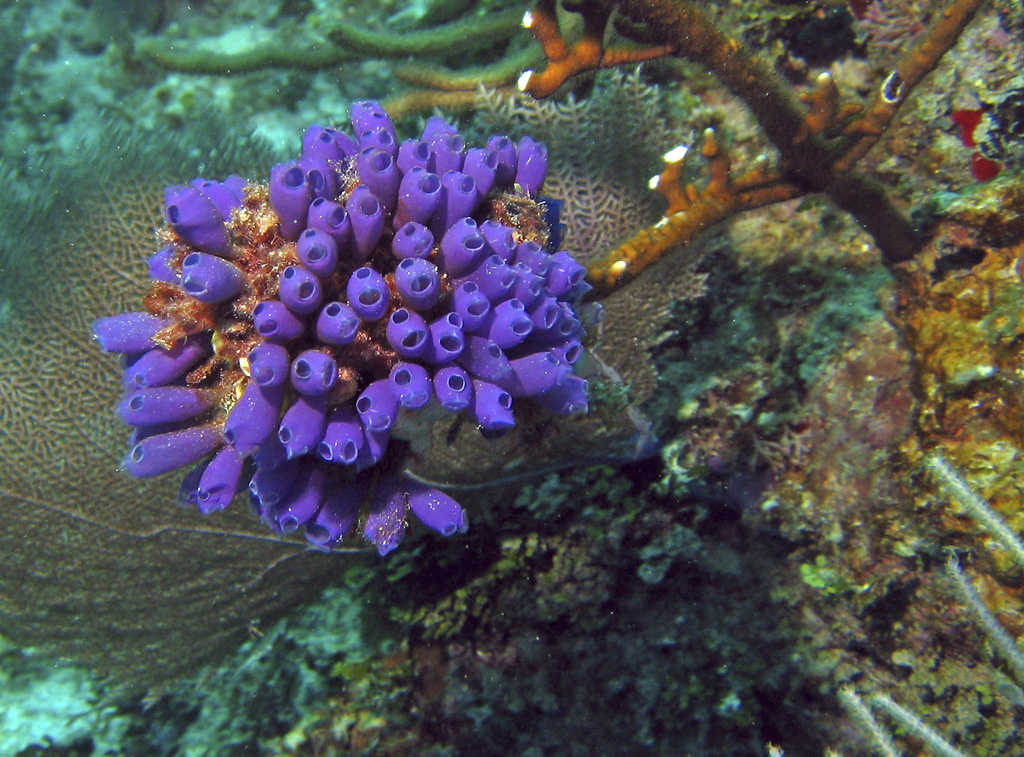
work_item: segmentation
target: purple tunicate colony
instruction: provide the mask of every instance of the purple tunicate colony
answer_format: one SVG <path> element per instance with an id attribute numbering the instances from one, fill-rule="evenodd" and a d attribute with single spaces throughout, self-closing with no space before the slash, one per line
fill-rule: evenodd
<path id="1" fill-rule="evenodd" d="M 328 551 L 357 529 L 384 555 L 401 541 L 410 511 L 420 523 L 446 536 L 466 530 L 466 515 L 453 499 L 437 489 L 402 478 L 393 458 L 407 453 L 403 433 L 418 419 L 467 412 L 487 438 L 514 427 L 516 405 L 529 400 L 558 415 L 587 412 L 587 385 L 573 370 L 585 331 L 575 308 L 586 291 L 585 271 L 567 252 L 548 253 L 538 194 L 546 174 L 546 148 L 529 138 L 491 137 L 483 148 L 467 148 L 455 128 L 435 116 L 417 138 L 398 143 L 392 122 L 376 102 L 356 102 L 350 112 L 355 136 L 320 125 L 305 130 L 300 159 L 272 167 L 269 185 L 248 185 L 237 176 L 221 182 L 199 180 L 166 189 L 164 246 L 148 260 L 152 282 L 145 309 L 98 320 L 92 329 L 103 350 L 124 355 L 124 396 L 116 412 L 133 430 L 130 450 L 122 465 L 131 476 L 148 477 L 199 464 L 185 479 L 181 495 L 206 514 L 223 508 L 246 486 L 260 517 L 279 534 L 302 530 L 311 544 Z"/>

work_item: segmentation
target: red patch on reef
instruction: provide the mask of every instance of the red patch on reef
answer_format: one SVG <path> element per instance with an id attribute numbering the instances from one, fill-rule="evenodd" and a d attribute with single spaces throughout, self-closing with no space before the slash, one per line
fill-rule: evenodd
<path id="1" fill-rule="evenodd" d="M 851 12 L 856 19 L 863 19 L 866 15 L 868 7 L 871 3 L 870 0 L 849 0 L 848 5 Z"/>
<path id="2" fill-rule="evenodd" d="M 987 181 L 998 176 L 1002 169 L 1002 164 L 984 157 L 978 151 L 971 155 L 971 172 L 975 179 L 979 181 Z"/>
<path id="3" fill-rule="evenodd" d="M 966 109 L 954 111 L 951 115 L 951 119 L 960 129 L 960 140 L 968 147 L 977 147 L 976 143 L 974 139 L 974 133 L 984 114 L 984 109 Z"/>
<path id="4" fill-rule="evenodd" d="M 951 114 L 951 119 L 960 129 L 959 137 L 965 146 L 976 149 L 977 145 L 974 134 L 984 115 L 985 109 L 979 108 L 977 109 L 966 109 L 955 111 Z M 995 178 L 1002 171 L 1002 166 L 999 162 L 988 159 L 976 150 L 970 157 L 971 173 L 977 181 L 985 181 Z"/>

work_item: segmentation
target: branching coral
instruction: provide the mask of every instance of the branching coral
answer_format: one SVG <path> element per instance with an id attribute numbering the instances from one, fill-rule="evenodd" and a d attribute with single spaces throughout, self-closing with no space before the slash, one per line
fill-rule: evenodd
<path id="1" fill-rule="evenodd" d="M 519 12 L 513 9 L 484 19 L 463 19 L 429 29 L 399 33 L 360 29 L 345 23 L 332 24 L 324 34 L 308 32 L 307 39 L 298 43 L 294 37 L 285 37 L 244 50 L 225 53 L 192 45 L 169 44 L 157 39 L 141 40 L 136 46 L 136 55 L 163 68 L 190 73 L 219 74 L 233 74 L 273 67 L 319 70 L 348 61 L 366 58 L 404 58 L 410 56 L 432 56 L 443 50 L 445 54 L 457 53 L 497 39 L 510 37 L 517 27 Z"/>
<path id="2" fill-rule="evenodd" d="M 839 207 L 852 214 L 873 237 L 888 262 L 907 260 L 921 247 L 922 239 L 912 224 L 890 202 L 881 188 L 852 170 L 877 141 L 915 86 L 934 68 L 977 11 L 984 0 L 955 0 L 938 16 L 934 24 L 903 57 L 866 108 L 840 107 L 838 90 L 827 75 L 820 78 L 805 110 L 778 76 L 738 40 L 719 30 L 696 4 L 688 2 L 630 0 L 565 4 L 566 9 L 584 16 L 583 38 L 571 46 L 563 38 L 557 15 L 557 0 L 541 0 L 525 21 L 546 52 L 550 64 L 542 72 L 527 71 L 519 81 L 524 90 L 541 98 L 554 92 L 566 79 L 582 71 L 620 64 L 620 55 L 604 45 L 612 21 L 619 32 L 647 46 L 632 56 L 682 56 L 709 68 L 729 91 L 746 104 L 780 154 L 779 166 L 770 170 L 758 167 L 735 179 L 727 156 L 712 138 L 705 141 L 704 154 L 711 162 L 712 182 L 701 191 L 692 186 L 669 190 L 678 199 L 665 219 L 615 250 L 603 261 L 590 267 L 591 277 L 599 287 L 610 288 L 621 284 L 671 249 L 689 243 L 701 230 L 738 212 L 811 193 L 824 193 Z"/>
<path id="3" fill-rule="evenodd" d="M 357 27 L 347 20 L 327 20 L 280 32 L 261 42 L 242 49 L 223 52 L 214 42 L 184 43 L 154 37 L 136 42 L 135 54 L 141 60 L 168 70 L 194 74 L 236 75 L 271 68 L 318 71 L 357 61 L 371 59 L 400 61 L 413 56 L 416 64 L 397 64 L 394 69 L 394 77 L 416 88 L 391 97 L 383 104 L 395 118 L 440 107 L 465 110 L 473 105 L 480 84 L 495 88 L 511 86 L 522 69 L 539 63 L 543 54 L 533 48 L 511 44 L 519 28 L 521 10 L 511 9 L 478 17 L 470 16 L 432 27 L 400 31 Z M 498 49 L 506 44 L 510 48 L 498 60 L 484 65 L 453 69 L 443 62 L 454 55 L 483 48 Z"/>

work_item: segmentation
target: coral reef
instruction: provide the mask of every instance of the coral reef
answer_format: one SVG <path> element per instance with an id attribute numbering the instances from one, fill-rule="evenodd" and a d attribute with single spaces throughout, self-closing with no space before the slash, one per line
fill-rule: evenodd
<path id="1" fill-rule="evenodd" d="M 579 76 L 541 103 L 478 90 L 470 78 L 485 73 L 498 87 L 542 56 L 502 2 L 273 2 L 161 3 L 102 25 L 116 3 L 47 1 L 4 8 L 2 191 L 7 212 L 0 221 L 0 351 L 5 357 L 0 393 L 1 508 L 0 626 L 14 638 L 110 673 L 110 686 L 162 685 L 212 659 L 218 666 L 113 707 L 101 687 L 60 667 L 51 679 L 70 704 L 40 711 L 30 753 L 507 754 L 921 754 L 1015 755 L 1024 703 L 1020 678 L 1021 572 L 1011 536 L 1020 534 L 1020 144 L 1016 103 L 1021 20 L 1019 4 L 1000 1 L 984 6 L 932 74 L 904 92 L 882 135 L 842 133 L 869 111 L 904 49 L 944 26 L 942 10 L 906 1 L 863 19 L 868 3 L 700 3 L 701 32 L 724 28 L 776 85 L 760 104 L 726 72 L 725 87 L 684 59 L 685 45 L 641 68 Z M 176 183 L 175 208 L 191 176 L 256 175 L 294 153 L 247 148 L 252 131 L 291 146 L 304 124 L 343 121 L 348 101 L 408 93 L 398 78 L 421 87 L 405 104 L 482 109 L 461 135 L 534 134 L 552 148 L 545 198 L 587 263 L 657 222 L 663 207 L 714 226 L 611 293 L 591 293 L 606 309 L 577 365 L 589 377 L 587 416 L 554 416 L 516 398 L 514 427 L 483 443 L 470 410 L 402 430 L 381 461 L 362 470 L 296 455 L 347 482 L 444 489 L 472 515 L 472 528 L 454 539 L 409 538 L 384 561 L 372 549 L 319 554 L 298 534 L 270 532 L 239 502 L 212 516 L 171 508 L 174 475 L 135 480 L 118 471 L 126 434 L 112 410 L 135 422 L 146 409 L 120 397 L 117 372 L 88 340 L 89 322 L 144 301 L 143 258 L 165 244 L 177 248 L 152 261 L 163 293 L 183 285 L 177 313 L 227 310 L 200 298 L 238 285 L 230 269 L 201 256 L 222 245 L 224 225 L 278 217 L 268 186 L 196 185 L 237 205 L 200 229 L 168 227 L 157 186 Z M 914 261 L 881 261 L 875 239 L 812 185 L 794 156 L 840 178 L 852 167 L 923 231 Z M 645 24 L 632 0 L 559 5 L 561 41 L 640 58 L 678 40 L 674 23 Z M 227 56 L 264 44 L 268 59 L 286 40 L 311 57 L 346 46 L 343 22 L 364 50 L 327 68 L 281 67 L 203 74 L 172 71 L 144 55 L 172 44 L 197 61 L 216 43 Z M 0 655 L 5 681 L 5 711 L 31 708 L 49 662 L 37 652 Z M 458 53 L 427 50 L 411 61 L 386 58 L 378 43 L 490 27 Z M 227 419 L 250 376 L 224 395 L 160 390 L 161 414 L 184 400 L 205 419 Z M 724 217 L 742 164 L 755 188 L 778 177 L 769 205 Z M 249 362 L 226 360 L 233 330 L 217 327 L 206 389 Z M 264 246 L 317 276 L 318 254 L 300 238 Z M 307 347 L 336 358 L 353 343 L 324 347 L 309 329 L 299 342 L 284 342 L 288 372 Z M 405 304 L 396 260 L 372 252 L 366 263 L 393 279 L 393 312 Z M 998 178 L 964 190 L 981 150 L 1003 162 Z M 950 114 L 977 110 L 972 146 L 961 145 Z M 419 139 L 424 122 L 397 121 L 396 134 Z M 687 10 L 698 4 L 644 0 L 643 8 Z M 659 156 L 677 141 L 690 145 L 689 160 Z M 274 345 L 242 316 L 240 336 Z M 828 163 L 845 151 L 871 148 L 847 165 Z M 643 181 L 659 169 L 658 191 L 644 194 Z M 270 314 L 316 324 L 285 306 Z M 380 321 L 371 341 L 393 348 Z M 93 129 L 111 133 L 81 153 Z M 349 307 L 341 280 L 325 284 Z"/>
<path id="2" fill-rule="evenodd" d="M 865 107 L 839 105 L 840 92 L 827 72 L 818 77 L 814 91 L 805 94 L 806 112 L 780 78 L 736 39 L 721 30 L 697 5 L 687 2 L 635 3 L 627 1 L 568 6 L 583 17 L 583 35 L 569 47 L 557 17 L 557 0 L 542 0 L 524 21 L 544 49 L 549 61 L 543 72 L 525 71 L 519 82 L 523 90 L 538 97 L 549 96 L 569 78 L 584 71 L 618 65 L 626 61 L 674 56 L 685 57 L 706 65 L 723 84 L 750 109 L 781 156 L 778 167 L 770 169 L 760 161 L 742 175 L 733 176 L 730 156 L 712 132 L 706 132 L 701 151 L 709 166 L 710 178 L 703 190 L 680 180 L 685 153 L 673 155 L 656 186 L 670 204 L 664 220 L 634 236 L 589 268 L 592 281 L 602 289 L 620 285 L 671 250 L 692 241 L 704 228 L 740 212 L 814 193 L 823 193 L 840 208 L 852 214 L 872 235 L 883 256 L 894 263 L 911 258 L 923 243 L 916 228 L 891 202 L 881 186 L 852 170 L 886 129 L 916 85 L 935 67 L 979 9 L 982 0 L 960 0 L 951 3 L 884 81 L 873 102 Z M 614 8 L 625 20 L 616 25 L 645 47 L 606 47 L 605 36 Z"/>
<path id="3" fill-rule="evenodd" d="M 795 755 L 812 755 L 824 740 L 804 713 L 806 695 L 793 675 L 790 632 L 758 578 L 782 543 L 747 541 L 729 514 L 707 517 L 670 499 L 648 494 L 640 468 L 624 471 L 604 467 L 551 476 L 523 488 L 510 506 L 484 509 L 468 538 L 474 541 L 471 560 L 450 552 L 447 542 L 431 541 L 398 552 L 387 566 L 402 578 L 383 585 L 380 574 L 373 581 L 402 632 L 402 646 L 366 665 L 342 664 L 344 686 L 307 721 L 273 743 L 284 754 L 304 754 L 314 747 L 368 754 L 375 749 L 418 754 L 523 752 L 532 748 L 579 754 L 677 753 L 680 748 L 704 754 L 757 754 L 763 731 L 801 736 L 783 740 Z M 392 699 L 365 700 L 365 694 L 382 688 Z"/>
<path id="4" fill-rule="evenodd" d="M 824 418 L 850 413 L 839 437 L 824 424 L 809 440 L 813 451 L 801 471 L 787 474 L 776 494 L 772 515 L 791 538 L 812 538 L 812 545 L 796 553 L 807 589 L 786 588 L 787 598 L 817 620 L 807 626 L 808 641 L 837 688 L 848 687 L 843 699 L 858 721 L 864 716 L 852 696 L 900 727 L 888 737 L 902 750 L 923 742 L 950 753 L 1014 755 L 1022 697 L 1011 657 L 997 651 L 995 661 L 983 651 L 999 626 L 1012 639 L 1020 635 L 1020 560 L 999 542 L 998 532 L 1021 533 L 1018 485 L 1020 423 L 1013 377 L 1018 362 L 1021 235 L 1013 185 L 1019 187 L 1020 174 L 980 185 L 943 204 L 936 235 L 919 258 L 896 269 L 895 290 L 886 301 L 890 324 L 877 324 L 875 336 L 854 343 L 841 363 L 820 378 L 807 401 Z M 964 570 L 944 570 L 949 554 L 957 554 Z"/>

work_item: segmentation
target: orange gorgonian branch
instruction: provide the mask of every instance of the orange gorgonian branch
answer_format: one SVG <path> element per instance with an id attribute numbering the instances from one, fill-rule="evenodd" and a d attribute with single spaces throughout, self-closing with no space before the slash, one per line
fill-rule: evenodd
<path id="1" fill-rule="evenodd" d="M 579 39 L 570 46 L 565 41 L 557 14 L 557 0 L 539 0 L 535 9 L 526 13 L 523 19 L 523 26 L 531 31 L 541 46 L 548 60 L 548 66 L 541 72 L 526 71 L 519 85 L 535 97 L 544 98 L 554 93 L 568 78 L 585 71 L 647 61 L 672 54 L 674 47 L 668 44 L 639 47 L 605 46 L 604 39 L 612 8 L 599 3 L 588 3 L 584 0 L 562 0 L 566 9 L 583 15 L 583 31 Z"/>
<path id="2" fill-rule="evenodd" d="M 599 0 L 563 2 L 563 9 L 583 16 L 583 35 L 571 45 L 564 37 L 557 17 L 556 0 L 541 0 L 524 20 L 549 59 L 544 71 L 526 71 L 519 81 L 522 90 L 538 98 L 549 96 L 571 77 L 585 71 L 660 57 L 682 57 L 705 66 L 734 95 L 746 104 L 780 154 L 779 165 L 771 172 L 759 168 L 733 179 L 728 157 L 711 134 L 702 151 L 710 163 L 712 178 L 704 189 L 679 185 L 679 167 L 670 160 L 657 188 L 670 202 L 664 219 L 635 235 L 589 268 L 595 285 L 606 290 L 619 286 L 672 249 L 685 245 L 704 229 L 738 212 L 813 193 L 822 193 L 854 217 L 871 234 L 888 263 L 909 260 L 925 242 L 916 228 L 890 201 L 881 186 L 854 171 L 855 165 L 877 142 L 912 89 L 929 73 L 955 42 L 985 0 L 953 0 L 886 79 L 872 103 L 865 108 L 839 107 L 839 93 L 830 77 L 822 75 L 810 95 L 800 98 L 769 66 L 742 43 L 715 26 L 697 5 L 687 0 Z M 610 26 L 641 47 L 606 46 Z"/>

